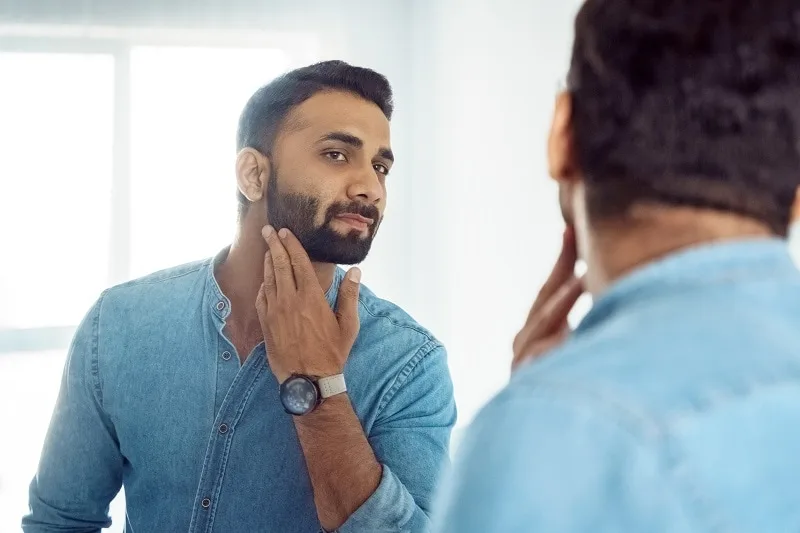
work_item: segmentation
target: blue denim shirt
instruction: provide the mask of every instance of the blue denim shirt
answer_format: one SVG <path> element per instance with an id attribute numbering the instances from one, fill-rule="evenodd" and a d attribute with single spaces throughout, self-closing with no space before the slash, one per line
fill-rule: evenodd
<path id="1" fill-rule="evenodd" d="M 109 526 L 108 505 L 124 484 L 128 533 L 185 532 L 195 533 L 316 532 L 320 530 L 305 462 L 291 417 L 282 410 L 276 381 L 267 364 L 262 342 L 242 366 L 223 330 L 231 305 L 214 279 L 212 259 L 154 274 L 107 290 L 84 319 L 71 345 L 60 391 L 36 476 L 30 487 L 30 514 L 23 519 L 24 532 L 94 532 Z M 441 465 L 447 460 L 450 432 L 457 416 L 444 346 L 396 306 L 378 298 L 362 285 L 359 300 L 360 332 L 345 369 L 349 397 L 384 473 L 378 489 L 338 531 L 342 532 L 428 531 L 431 498 Z M 327 297 L 333 306 L 344 271 L 338 269 Z"/>
<path id="2" fill-rule="evenodd" d="M 451 533 L 539 532 L 566 533 L 639 532 L 653 533 L 726 532 L 756 533 L 800 531 L 800 278 L 783 240 L 756 240 L 705 246 L 680 252 L 628 275 L 600 297 L 568 343 L 518 371 L 509 384 L 479 415 L 458 451 L 453 472 L 446 483 L 433 531 Z"/>

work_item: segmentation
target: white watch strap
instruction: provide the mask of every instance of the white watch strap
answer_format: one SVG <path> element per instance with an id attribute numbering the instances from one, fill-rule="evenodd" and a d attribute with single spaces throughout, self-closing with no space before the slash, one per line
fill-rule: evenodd
<path id="1" fill-rule="evenodd" d="M 317 382 L 322 399 L 326 399 L 333 396 L 346 392 L 347 388 L 344 376 L 343 374 L 338 374 L 330 377 L 320 378 Z"/>

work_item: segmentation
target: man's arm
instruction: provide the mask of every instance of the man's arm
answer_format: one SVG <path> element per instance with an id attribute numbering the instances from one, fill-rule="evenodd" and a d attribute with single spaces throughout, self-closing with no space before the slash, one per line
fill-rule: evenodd
<path id="1" fill-rule="evenodd" d="M 529 385 L 529 389 L 506 390 L 478 416 L 460 447 L 453 471 L 443 486 L 437 502 L 434 531 L 438 533 L 495 533 L 517 531 L 572 533 L 596 533 L 626 531 L 651 533 L 697 531 L 687 525 L 687 516 L 677 496 L 672 476 L 664 470 L 665 458 L 659 455 L 659 432 L 646 430 L 633 415 L 620 415 L 602 405 L 602 398 L 588 396 L 576 401 L 555 387 L 536 387 Z"/>
<path id="2" fill-rule="evenodd" d="M 446 354 L 442 346 L 432 341 L 423 347 L 401 375 L 392 390 L 383 401 L 383 408 L 369 438 L 365 434 L 346 394 L 329 399 L 309 416 L 296 418 L 295 422 L 308 467 L 320 520 L 325 530 L 343 533 L 380 532 L 427 532 L 430 526 L 428 516 L 432 496 L 440 470 L 447 463 L 450 432 L 455 422 L 456 414 L 452 385 L 446 363 Z"/>
<path id="3" fill-rule="evenodd" d="M 439 470 L 447 456 L 450 432 L 455 421 L 455 409 L 452 386 L 445 360 L 445 351 L 438 342 L 430 340 L 421 347 L 398 376 L 378 407 L 379 414 L 370 435 L 366 438 L 347 396 L 331 400 L 296 424 L 314 491 L 315 501 L 323 528 L 337 528 L 342 533 L 423 532 L 428 530 L 428 504 Z M 313 266 L 299 241 L 285 227 L 277 232 L 267 225 L 262 232 L 269 248 L 264 261 L 264 280 L 255 303 L 264 336 L 269 365 L 278 382 L 283 383 L 293 374 L 312 376 L 333 376 L 343 372 L 360 327 L 359 300 L 360 270 L 352 268 L 340 283 L 335 315 L 323 292 Z"/>
<path id="4" fill-rule="evenodd" d="M 121 456 L 113 427 L 102 407 L 102 394 L 100 389 L 98 371 L 98 331 L 101 300 L 89 312 L 78 329 L 69 349 L 58 398 L 48 431 L 36 475 L 30 486 L 29 495 L 30 513 L 22 519 L 22 528 L 27 533 L 47 533 L 52 532 L 95 533 L 112 524 L 108 514 L 109 504 L 121 487 L 123 461 Z"/>
<path id="5" fill-rule="evenodd" d="M 313 487 L 315 504 L 321 524 L 328 532 L 337 529 L 375 492 L 381 480 L 382 468 L 369 444 L 347 394 L 342 394 L 325 401 L 316 411 L 305 417 L 295 417 L 295 424 Z"/>

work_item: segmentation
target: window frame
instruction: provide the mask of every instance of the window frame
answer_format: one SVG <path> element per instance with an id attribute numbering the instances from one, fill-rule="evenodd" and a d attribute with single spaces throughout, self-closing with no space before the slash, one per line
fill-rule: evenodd
<path id="1" fill-rule="evenodd" d="M 143 46 L 218 48 L 281 49 L 289 56 L 291 66 L 311 63 L 319 56 L 320 44 L 315 34 L 299 32 L 256 31 L 95 26 L 0 24 L 0 53 L 27 53 L 109 55 L 114 59 L 113 109 L 112 172 L 111 176 L 109 266 L 106 285 L 111 286 L 125 281 L 130 278 L 132 241 L 131 236 L 132 207 L 131 202 L 131 52 L 133 48 Z M 0 329 L 0 357 L 5 353 L 67 349 L 77 325 L 15 329 Z"/>

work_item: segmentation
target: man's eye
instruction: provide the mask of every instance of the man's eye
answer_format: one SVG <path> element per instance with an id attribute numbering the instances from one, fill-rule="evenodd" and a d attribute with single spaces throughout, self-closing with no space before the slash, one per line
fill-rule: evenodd
<path id="1" fill-rule="evenodd" d="M 376 171 L 384 175 L 388 175 L 389 171 L 389 170 L 385 165 L 381 164 L 377 163 L 379 164 L 374 164 L 373 167 Z"/>
<path id="2" fill-rule="evenodd" d="M 335 151 L 325 152 L 325 156 L 332 160 L 337 161 L 346 161 L 346 157 L 345 156 L 342 152 Z"/>

